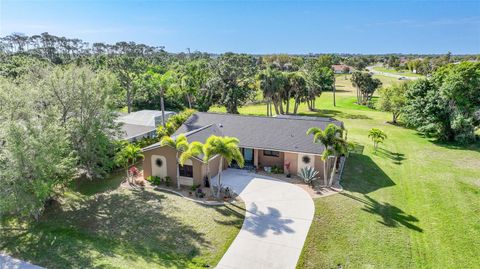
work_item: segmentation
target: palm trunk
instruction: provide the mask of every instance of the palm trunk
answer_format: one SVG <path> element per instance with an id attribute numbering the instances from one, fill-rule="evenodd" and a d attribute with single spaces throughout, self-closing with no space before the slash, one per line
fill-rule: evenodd
<path id="1" fill-rule="evenodd" d="M 335 156 L 333 168 L 333 170 L 332 170 L 330 179 L 329 186 L 332 186 L 333 184 L 334 177 L 336 173 L 338 158 L 338 156 Z"/>
<path id="2" fill-rule="evenodd" d="M 164 100 L 164 93 L 163 89 L 161 89 L 160 94 L 161 104 L 162 120 L 162 125 L 165 129 L 166 124 L 165 126 L 165 117 Z"/>
<path id="3" fill-rule="evenodd" d="M 223 166 L 223 157 L 220 158 L 219 171 L 217 179 L 217 195 L 216 195 L 219 200 L 220 198 L 221 182 L 221 177 Z"/>
<path id="4" fill-rule="evenodd" d="M 327 179 L 328 181 L 327 176 L 328 172 L 327 171 L 327 166 L 328 156 L 324 161 L 324 185 L 327 186 Z"/>
<path id="5" fill-rule="evenodd" d="M 206 167 L 207 165 L 207 177 L 209 184 L 209 188 L 213 197 L 214 194 L 213 185 L 211 179 L 209 167 L 209 162 L 208 160 Z"/>
<path id="6" fill-rule="evenodd" d="M 176 157 L 177 165 L 176 163 L 177 169 L 177 188 L 180 189 L 179 173 L 179 159 L 178 152 L 177 150 Z"/>

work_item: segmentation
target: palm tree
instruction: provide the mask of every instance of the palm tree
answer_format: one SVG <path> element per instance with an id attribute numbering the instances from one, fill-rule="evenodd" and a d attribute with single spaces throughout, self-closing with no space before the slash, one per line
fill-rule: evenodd
<path id="1" fill-rule="evenodd" d="M 328 186 L 332 186 L 334 178 L 337 167 L 338 160 L 342 155 L 347 153 L 349 149 L 353 149 L 353 144 L 348 142 L 345 137 L 344 139 L 341 134 L 340 137 L 335 137 L 332 147 L 332 152 L 335 158 L 334 159 L 334 163 L 332 171 L 330 176 L 330 180 Z"/>
<path id="2" fill-rule="evenodd" d="M 217 198 L 221 197 L 220 196 L 221 182 L 221 178 L 223 166 L 223 162 L 226 161 L 229 166 L 234 159 L 240 167 L 244 167 L 244 161 L 243 156 L 238 146 L 239 140 L 233 137 L 222 137 L 211 135 L 206 141 L 204 148 L 204 160 L 209 160 L 218 154 L 220 156 L 220 160 L 217 185 Z"/>
<path id="3" fill-rule="evenodd" d="M 381 129 L 375 128 L 373 128 L 369 130 L 368 137 L 371 138 L 374 144 L 374 147 L 375 153 L 377 149 L 379 144 L 384 142 L 383 141 L 387 138 L 387 135 Z"/>
<path id="4" fill-rule="evenodd" d="M 214 194 L 213 187 L 211 180 L 210 173 L 209 164 L 210 166 L 209 160 L 206 159 L 204 154 L 205 150 L 205 145 L 200 142 L 195 141 L 195 142 L 190 143 L 188 149 L 181 154 L 179 158 L 179 163 L 182 165 L 189 159 L 193 157 L 198 157 L 203 155 L 203 159 L 206 164 L 207 174 L 209 185 L 212 195 Z"/>
<path id="5" fill-rule="evenodd" d="M 162 126 L 165 127 L 165 115 L 164 100 L 164 96 L 165 92 L 173 83 L 173 75 L 171 71 L 167 71 L 166 73 L 162 74 L 157 73 L 153 70 L 149 70 L 147 73 L 149 78 L 152 79 L 155 84 L 158 85 L 160 92 L 160 102 L 162 114 Z"/>
<path id="6" fill-rule="evenodd" d="M 168 136 L 165 136 L 161 139 L 160 144 L 162 146 L 168 145 L 176 150 L 176 160 L 178 164 L 179 162 L 179 152 L 185 152 L 189 147 L 187 139 L 185 135 L 184 134 L 180 134 L 174 139 Z M 177 179 L 176 177 L 177 182 L 177 186 L 179 190 L 180 188 L 179 173 L 179 167 L 177 163 Z M 183 163 L 180 164 L 183 166 Z"/>
<path id="7" fill-rule="evenodd" d="M 306 135 L 314 134 L 313 142 L 322 144 L 325 148 L 322 155 L 322 159 L 324 163 L 324 182 L 325 186 L 328 186 L 327 166 L 328 158 L 334 154 L 333 146 L 337 137 L 342 135 L 342 129 L 334 124 L 330 124 L 323 130 L 316 127 L 309 128 L 306 133 Z"/>
<path id="8" fill-rule="evenodd" d="M 115 161 L 126 169 L 127 179 L 128 182 L 131 186 L 132 184 L 130 180 L 129 170 L 130 166 L 136 164 L 137 160 L 144 157 L 142 153 L 142 149 L 134 144 L 129 144 L 129 143 L 124 147 L 117 153 L 115 157 Z"/>

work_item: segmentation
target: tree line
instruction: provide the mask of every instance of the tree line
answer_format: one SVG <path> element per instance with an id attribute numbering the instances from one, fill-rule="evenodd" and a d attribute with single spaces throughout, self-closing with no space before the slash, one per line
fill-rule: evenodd
<path id="1" fill-rule="evenodd" d="M 430 78 L 423 78 L 412 82 L 394 85 L 380 90 L 379 108 L 392 113 L 392 120 L 395 124 L 400 117 L 407 126 L 416 128 L 416 129 L 427 136 L 434 137 L 443 141 L 454 141 L 462 143 L 470 143 L 478 140 L 476 132 L 480 126 L 480 62 L 463 62 L 462 63 L 445 65 L 434 72 Z"/>

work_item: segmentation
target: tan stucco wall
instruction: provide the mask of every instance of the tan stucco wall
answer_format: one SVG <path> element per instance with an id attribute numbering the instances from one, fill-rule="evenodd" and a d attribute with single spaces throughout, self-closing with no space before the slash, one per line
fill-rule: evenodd
<path id="1" fill-rule="evenodd" d="M 285 167 L 284 166 L 284 152 L 280 152 L 279 157 L 265 156 L 263 154 L 263 150 L 259 150 L 258 155 L 258 165 L 262 167 L 269 166 L 271 166 L 270 167 L 275 165 L 281 168 Z"/>
<path id="2" fill-rule="evenodd" d="M 176 186 L 177 171 L 176 150 L 168 146 L 162 147 L 143 152 L 144 156 L 143 165 L 143 174 L 145 179 L 152 174 L 152 155 L 156 155 L 165 156 L 167 163 L 167 174 L 172 180 L 172 185 Z M 192 158 L 193 174 L 193 184 L 203 184 L 203 179 L 206 174 L 205 169 L 202 162 L 197 159 Z"/>
<path id="3" fill-rule="evenodd" d="M 296 153 L 285 152 L 284 155 L 284 162 L 286 163 L 290 163 L 290 165 L 289 170 L 292 175 L 297 175 L 298 163 L 298 154 Z M 284 166 L 285 171 L 284 171 L 286 175 L 289 172 L 287 171 L 286 170 Z"/>
<path id="4" fill-rule="evenodd" d="M 324 173 L 323 172 L 324 168 L 324 164 L 322 158 L 321 160 L 321 156 L 315 156 L 315 170 L 319 172 L 318 178 L 319 176 L 323 181 L 324 177 Z"/>

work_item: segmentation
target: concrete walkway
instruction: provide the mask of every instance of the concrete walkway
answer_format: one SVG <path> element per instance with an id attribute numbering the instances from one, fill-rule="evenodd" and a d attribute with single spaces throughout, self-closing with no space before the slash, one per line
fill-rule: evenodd
<path id="1" fill-rule="evenodd" d="M 251 269 L 270 268 L 295 268 L 314 215 L 314 203 L 308 194 L 298 186 L 268 177 L 259 175 L 241 170 L 229 169 L 222 173 L 222 185 L 231 187 L 245 202 L 247 212 L 242 228 L 238 235 L 219 263 L 217 267 L 222 269 L 241 268 Z"/>
<path id="2" fill-rule="evenodd" d="M 38 267 L 40 266 L 33 265 L 27 262 L 16 259 L 10 256 L 0 252 L 0 269 L 45 269 L 42 267 Z"/>

